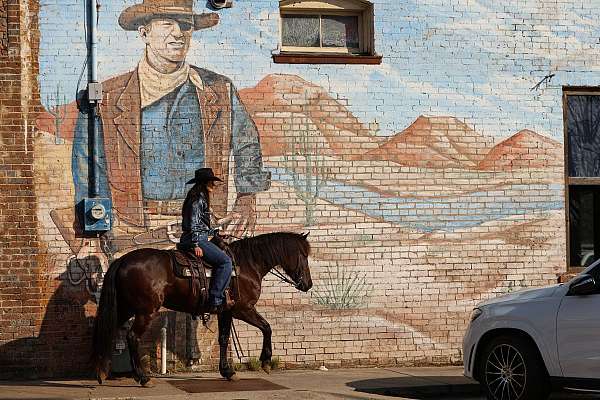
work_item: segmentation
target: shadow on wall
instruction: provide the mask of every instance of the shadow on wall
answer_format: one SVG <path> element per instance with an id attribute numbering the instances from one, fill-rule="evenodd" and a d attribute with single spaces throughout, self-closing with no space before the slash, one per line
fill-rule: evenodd
<path id="1" fill-rule="evenodd" d="M 54 292 L 48 302 L 38 336 L 20 338 L 0 345 L 0 379 L 16 377 L 31 379 L 54 376 L 59 370 L 61 376 L 83 376 L 91 374 L 91 366 L 89 362 L 91 351 L 91 341 L 95 308 L 93 293 L 97 292 L 98 284 L 102 278 L 100 261 L 95 255 L 81 259 L 71 259 L 65 272 L 58 276 L 45 290 Z M 36 322 L 30 321 L 31 326 Z M 58 282 L 57 288 L 54 282 Z"/>

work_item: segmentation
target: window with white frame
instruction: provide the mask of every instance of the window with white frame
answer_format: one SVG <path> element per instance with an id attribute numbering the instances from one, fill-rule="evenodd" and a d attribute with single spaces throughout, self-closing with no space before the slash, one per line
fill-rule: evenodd
<path id="1" fill-rule="evenodd" d="M 280 1 L 281 27 L 281 51 L 287 53 L 309 53 L 374 55 L 373 24 L 373 6 L 370 2 L 362 0 L 327 0 L 317 1 L 295 0 Z"/>

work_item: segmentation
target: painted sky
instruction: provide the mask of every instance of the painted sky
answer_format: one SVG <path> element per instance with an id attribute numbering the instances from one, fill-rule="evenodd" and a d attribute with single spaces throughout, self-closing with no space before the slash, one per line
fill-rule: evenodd
<path id="1" fill-rule="evenodd" d="M 325 88 L 335 96 L 347 100 L 352 112 L 365 123 L 377 122 L 381 135 L 390 135 L 404 129 L 420 115 L 448 115 L 457 117 L 484 134 L 505 137 L 525 128 L 562 140 L 562 85 L 600 85 L 600 8 L 595 0 L 580 0 L 567 3 L 547 0 L 437 0 L 375 1 L 376 49 L 385 58 L 381 66 L 334 66 L 278 65 L 272 63 L 271 54 L 278 48 L 278 0 L 236 0 L 234 8 L 221 11 L 221 23 L 215 28 L 194 33 L 194 40 L 188 59 L 191 63 L 229 76 L 239 88 L 253 86 L 268 73 L 296 74 Z M 40 82 L 43 102 L 47 105 L 55 105 L 54 95 L 58 86 L 68 101 L 73 100 L 78 77 L 85 58 L 84 19 L 84 1 L 64 0 L 42 0 L 40 15 L 41 37 L 40 60 Z M 99 21 L 99 77 L 103 79 L 134 69 L 143 52 L 143 45 L 136 32 L 125 32 L 116 24 L 119 12 L 136 1 L 103 0 Z M 543 77 L 550 74 L 556 74 L 549 84 L 542 84 L 538 90 L 531 90 Z M 196 12 L 205 10 L 203 2 L 196 5 Z"/>

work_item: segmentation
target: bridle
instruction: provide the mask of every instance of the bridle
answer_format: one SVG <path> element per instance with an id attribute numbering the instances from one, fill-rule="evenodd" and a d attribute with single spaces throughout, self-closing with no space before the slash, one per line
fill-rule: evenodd
<path id="1" fill-rule="evenodd" d="M 300 285 L 302 284 L 304 276 L 304 271 L 299 268 L 300 262 L 300 256 L 299 254 L 296 266 L 296 271 L 300 271 L 297 277 L 297 282 L 289 278 L 283 273 L 277 269 L 280 265 L 275 266 L 268 272 L 279 278 L 283 282 L 285 282 L 293 286 L 300 291 Z"/>
<path id="2" fill-rule="evenodd" d="M 283 282 L 287 283 L 299 290 L 300 290 L 299 286 L 303 283 L 304 273 L 301 269 L 297 278 L 297 282 L 289 278 L 277 268 L 281 265 L 277 265 L 269 270 L 269 274 L 270 273 L 278 278 Z M 239 240 L 244 239 L 233 235 L 225 235 L 220 237 L 224 240 L 227 238 L 234 238 Z M 300 255 L 298 255 L 298 259 L 296 267 L 297 272 L 300 268 L 299 269 L 300 262 Z"/>
<path id="3" fill-rule="evenodd" d="M 298 281 L 300 282 L 295 282 L 291 279 L 289 278 L 283 273 L 277 269 L 277 265 L 268 272 L 270 273 L 278 278 L 283 282 L 285 282 L 293 286 L 297 289 L 300 284 L 301 280 Z"/>

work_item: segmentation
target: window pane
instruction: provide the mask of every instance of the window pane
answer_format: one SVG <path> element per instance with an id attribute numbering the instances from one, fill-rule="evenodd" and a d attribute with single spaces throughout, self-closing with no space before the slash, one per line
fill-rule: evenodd
<path id="1" fill-rule="evenodd" d="M 567 132 L 569 152 L 569 175 L 573 177 L 600 177 L 600 96 L 592 95 L 574 95 L 572 96 L 567 96 Z"/>
<path id="2" fill-rule="evenodd" d="M 323 15 L 322 25 L 323 39 L 323 47 L 357 48 L 359 48 L 358 16 L 339 16 Z"/>
<path id="3" fill-rule="evenodd" d="M 575 267 L 586 267 L 596 260 L 600 254 L 600 231 L 599 227 L 600 209 L 600 187 L 588 186 L 571 186 L 569 189 L 569 228 L 570 266 Z"/>
<path id="4" fill-rule="evenodd" d="M 307 47 L 320 47 L 320 37 L 319 16 L 315 15 L 282 15 L 282 46 Z"/>

